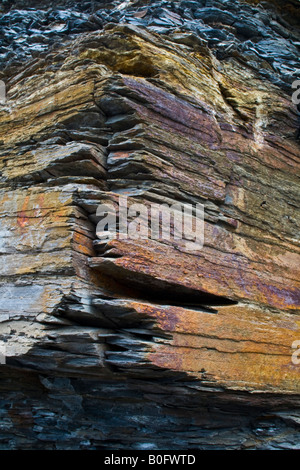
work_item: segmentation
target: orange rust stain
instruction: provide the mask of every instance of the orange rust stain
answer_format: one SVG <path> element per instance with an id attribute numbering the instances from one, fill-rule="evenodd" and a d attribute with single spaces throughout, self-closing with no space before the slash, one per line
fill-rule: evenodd
<path id="1" fill-rule="evenodd" d="M 282 326 L 282 316 L 266 313 L 259 309 L 237 306 L 221 307 L 219 313 L 215 315 L 195 312 L 179 307 L 162 308 L 157 306 L 134 302 L 133 307 L 136 311 L 156 319 L 157 325 L 165 331 L 173 331 L 168 344 L 158 344 L 146 355 L 152 363 L 160 367 L 183 372 L 201 378 L 203 368 L 210 378 L 221 385 L 229 384 L 247 389 L 274 390 L 284 390 L 295 393 L 299 393 L 299 380 L 300 368 L 293 367 L 291 363 L 291 345 L 294 340 L 299 338 L 299 318 L 294 315 L 285 314 L 285 322 Z"/>
<path id="2" fill-rule="evenodd" d="M 17 222 L 18 226 L 22 229 L 23 228 L 28 224 L 29 218 L 26 214 L 26 212 L 28 209 L 29 200 L 29 196 L 25 196 L 21 211 L 18 213 Z"/>
<path id="3" fill-rule="evenodd" d="M 160 346 L 157 351 L 149 353 L 148 356 L 149 360 L 154 364 L 159 367 L 180 371 L 185 370 L 184 363 L 184 358 L 181 351 L 177 351 L 171 350 L 167 347 Z"/>
<path id="4" fill-rule="evenodd" d="M 46 194 L 42 193 L 38 196 L 37 202 L 37 206 L 34 211 L 34 217 L 39 217 L 43 216 L 42 211 L 41 213 L 41 208 L 43 208 L 44 204 L 45 195 Z"/>
<path id="5" fill-rule="evenodd" d="M 114 159 L 120 159 L 129 158 L 130 154 L 129 152 L 119 151 L 117 152 L 115 152 L 111 154 L 111 157 Z"/>
<path id="6" fill-rule="evenodd" d="M 183 371 L 195 377 L 202 378 L 202 368 L 213 381 L 225 386 L 234 387 L 238 386 L 247 390 L 252 389 L 264 391 L 286 391 L 295 393 L 299 393 L 299 378 L 300 370 L 291 366 L 290 358 L 284 355 L 277 356 L 274 362 L 274 356 L 270 355 L 255 353 L 229 354 L 219 349 L 217 343 L 211 348 L 204 347 L 197 349 L 183 346 L 179 348 L 174 345 L 158 345 L 155 347 L 156 351 L 148 354 L 148 358 L 151 362 L 159 367 Z"/>
<path id="7" fill-rule="evenodd" d="M 30 223 L 31 226 L 34 223 L 32 218 L 39 219 L 44 217 L 48 210 L 43 209 L 45 197 L 44 193 L 39 194 L 34 205 L 35 206 L 34 211 L 31 204 L 33 196 L 29 195 L 25 196 L 21 211 L 18 211 L 17 220 L 17 224 L 22 230 Z"/>
<path id="8" fill-rule="evenodd" d="M 91 240 L 87 237 L 75 231 L 73 239 L 76 251 L 78 251 L 86 255 L 90 256 L 94 256 L 95 254 L 93 247 L 92 240 Z"/>

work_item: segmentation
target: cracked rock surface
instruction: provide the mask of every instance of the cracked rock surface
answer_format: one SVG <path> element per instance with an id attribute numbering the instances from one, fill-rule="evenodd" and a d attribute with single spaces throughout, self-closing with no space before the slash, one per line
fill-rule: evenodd
<path id="1" fill-rule="evenodd" d="M 299 1 L 288 1 L 283 9 L 279 2 L 205 1 L 52 2 L 3 1 L 0 23 L 0 78 L 6 84 L 7 98 L 0 108 L 0 339 L 7 363 L 0 366 L 0 449 L 299 449 L 300 366 L 292 361 L 293 343 L 300 340 L 299 147 L 297 106 L 291 102 L 292 83 L 299 75 Z M 98 205 L 109 204 L 117 210 L 120 196 L 128 196 L 128 204 L 200 204 L 204 205 L 204 247 L 196 252 L 187 250 L 185 240 L 124 239 L 118 234 L 105 244 L 97 237 Z"/>

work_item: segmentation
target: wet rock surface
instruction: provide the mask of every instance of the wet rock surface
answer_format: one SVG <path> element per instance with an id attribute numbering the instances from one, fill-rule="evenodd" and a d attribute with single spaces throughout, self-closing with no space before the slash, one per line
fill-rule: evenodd
<path id="1" fill-rule="evenodd" d="M 299 257 L 299 169 L 298 112 L 291 100 L 291 84 L 299 71 L 297 1 L 289 2 L 285 10 L 274 2 L 257 4 L 233 1 L 133 2 L 56 2 L 51 9 L 46 2 L 4 2 L 1 20 L 1 77 L 7 86 L 7 100 L 0 110 L 0 234 L 0 339 L 5 345 L 6 365 L 0 366 L 0 449 L 190 449 L 299 449 L 299 365 L 292 362 L 293 342 L 300 340 Z M 205 211 L 205 243 L 201 252 L 189 253 L 182 240 L 124 240 L 116 237 L 104 244 L 96 235 L 98 204 L 108 203 L 116 207 L 122 193 L 130 204 L 203 203 Z"/>

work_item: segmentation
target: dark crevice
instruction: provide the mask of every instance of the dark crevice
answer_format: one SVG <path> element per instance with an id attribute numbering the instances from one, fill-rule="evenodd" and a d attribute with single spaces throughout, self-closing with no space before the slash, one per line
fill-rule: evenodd
<path id="1" fill-rule="evenodd" d="M 225 297 L 203 292 L 199 292 L 182 286 L 174 285 L 173 288 L 173 292 L 168 292 L 163 289 L 151 287 L 152 288 L 139 289 L 136 291 L 139 296 L 139 300 L 145 300 L 160 305 L 166 305 L 180 307 L 210 313 L 217 313 L 217 309 L 211 307 L 234 305 L 238 303 Z"/>
<path id="2" fill-rule="evenodd" d="M 164 306 L 172 306 L 185 308 L 202 312 L 213 313 L 217 313 L 217 307 L 232 305 L 236 305 L 238 302 L 223 296 L 220 296 L 206 292 L 196 290 L 188 287 L 170 283 L 162 280 L 157 280 L 141 273 L 136 273 L 134 278 L 127 279 L 122 276 L 118 277 L 111 273 L 113 278 L 119 284 L 121 289 L 126 287 L 130 287 L 130 295 L 131 299 L 141 302 L 147 302 Z"/>

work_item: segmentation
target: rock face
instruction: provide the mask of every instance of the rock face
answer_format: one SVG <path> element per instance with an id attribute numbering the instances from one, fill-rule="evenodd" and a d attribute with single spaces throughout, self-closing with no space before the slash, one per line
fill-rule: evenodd
<path id="1" fill-rule="evenodd" d="M 26 11 L 19 11 L 17 1 L 2 15 L 2 78 L 7 88 L 7 100 L 0 112 L 1 151 L 0 170 L 1 278 L 0 335 L 7 362 L 1 366 L 0 396 L 1 402 L 0 448 L 4 449 L 274 449 L 299 448 L 300 366 L 292 358 L 294 341 L 300 341 L 299 152 L 297 106 L 291 102 L 291 84 L 299 71 L 298 1 L 288 2 L 286 11 L 279 11 L 273 3 L 212 1 L 134 2 L 83 3 L 81 12 L 66 2 L 57 2 L 57 9 L 46 10 L 43 2 L 22 2 Z M 105 244 L 96 235 L 98 205 L 109 203 L 118 210 L 119 195 L 128 197 L 128 204 L 202 204 L 204 208 L 204 247 L 196 252 L 186 250 L 183 240 L 124 239 L 118 234 Z"/>

